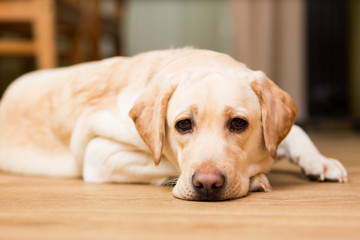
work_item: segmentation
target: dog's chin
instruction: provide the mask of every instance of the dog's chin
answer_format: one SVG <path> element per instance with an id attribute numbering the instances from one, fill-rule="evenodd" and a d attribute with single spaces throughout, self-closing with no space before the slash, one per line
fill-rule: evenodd
<path id="1" fill-rule="evenodd" d="M 246 188 L 245 186 L 241 188 L 235 189 L 225 189 L 222 191 L 216 194 L 214 194 L 207 196 L 197 194 L 192 187 L 188 186 L 189 187 L 184 187 L 178 184 L 176 184 L 172 192 L 174 197 L 175 197 L 182 200 L 195 201 L 222 201 L 231 200 L 243 197 L 247 195 L 248 193 L 248 187 Z"/>

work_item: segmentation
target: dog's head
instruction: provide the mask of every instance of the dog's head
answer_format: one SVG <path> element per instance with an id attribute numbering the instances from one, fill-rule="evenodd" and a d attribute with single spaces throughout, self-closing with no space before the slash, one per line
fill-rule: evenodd
<path id="1" fill-rule="evenodd" d="M 205 51 L 194 51 L 186 55 L 167 62 L 150 83 L 146 90 L 139 98 L 130 112 L 140 135 L 151 151 L 156 164 L 159 164 L 163 151 L 163 147 L 168 158 L 175 159 L 182 172 L 173 191 L 177 198 L 192 200 L 221 200 L 237 198 L 248 194 L 250 178 L 260 173 L 268 172 L 276 156 L 277 147 L 290 130 L 296 116 L 296 109 L 290 97 L 278 87 L 260 71 L 252 71 L 226 55 Z"/>

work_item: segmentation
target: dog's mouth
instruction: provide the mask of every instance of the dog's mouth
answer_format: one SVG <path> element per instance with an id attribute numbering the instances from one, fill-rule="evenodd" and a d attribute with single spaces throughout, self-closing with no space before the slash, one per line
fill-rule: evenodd
<path id="1" fill-rule="evenodd" d="M 194 198 L 191 200 L 196 201 L 224 201 L 229 199 L 223 198 L 223 194 L 221 190 L 221 192 L 210 192 L 212 191 L 201 194 L 195 194 Z"/>
<path id="2" fill-rule="evenodd" d="M 201 194 L 194 192 L 185 193 L 182 195 L 176 194 L 178 193 L 173 192 L 173 196 L 177 198 L 182 200 L 193 201 L 215 202 L 220 201 L 224 201 L 231 200 L 237 198 L 237 197 L 230 198 L 226 197 L 223 190 L 222 190 L 218 192 L 209 192 L 202 194 Z"/>

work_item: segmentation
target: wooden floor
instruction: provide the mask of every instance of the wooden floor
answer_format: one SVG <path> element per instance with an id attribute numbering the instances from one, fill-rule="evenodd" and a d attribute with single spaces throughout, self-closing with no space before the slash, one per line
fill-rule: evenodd
<path id="1" fill-rule="evenodd" d="M 244 198 L 231 201 L 217 202 L 194 202 L 179 200 L 172 197 L 170 188 L 145 185 L 127 185 L 115 184 L 101 185 L 85 184 L 79 179 L 56 179 L 24 177 L 0 174 L 0 239 L 142 239 L 268 239 L 360 239 L 360 136 L 349 133 L 312 133 L 311 136 L 322 152 L 342 160 L 348 170 L 350 182 L 345 184 L 310 182 L 303 178 L 298 168 L 283 160 L 277 163 L 269 176 L 274 191 L 269 193 L 252 193 Z"/>

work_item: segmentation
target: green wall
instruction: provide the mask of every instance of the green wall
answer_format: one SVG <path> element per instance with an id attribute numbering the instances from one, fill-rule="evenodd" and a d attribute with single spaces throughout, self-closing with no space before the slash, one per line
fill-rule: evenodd
<path id="1" fill-rule="evenodd" d="M 218 1 L 218 0 L 141 0 L 130 0 L 128 4 L 126 20 L 124 24 L 125 31 L 124 36 L 126 55 L 132 55 L 145 51 L 175 47 L 192 46 L 199 48 L 204 48 L 224 52 L 230 54 L 232 53 L 230 17 L 229 10 L 229 0 Z"/>

